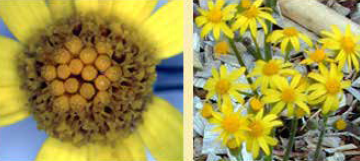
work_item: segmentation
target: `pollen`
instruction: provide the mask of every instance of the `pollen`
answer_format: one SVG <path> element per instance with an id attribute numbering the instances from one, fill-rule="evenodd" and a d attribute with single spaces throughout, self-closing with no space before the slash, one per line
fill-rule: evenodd
<path id="1" fill-rule="evenodd" d="M 253 111 L 258 112 L 262 109 L 263 109 L 264 105 L 258 98 L 254 97 L 252 98 L 251 98 L 249 102 L 250 106 Z"/>
<path id="2" fill-rule="evenodd" d="M 111 60 L 108 56 L 104 55 L 100 55 L 97 59 L 96 58 L 95 65 L 99 71 L 103 72 L 107 70 L 111 65 Z"/>
<path id="3" fill-rule="evenodd" d="M 95 60 L 97 57 L 97 52 L 93 49 L 94 48 L 88 47 L 84 49 L 80 52 L 80 58 L 84 64 L 92 64 Z"/>
<path id="4" fill-rule="evenodd" d="M 77 79 L 75 78 L 70 78 L 66 80 L 64 84 L 65 90 L 69 93 L 75 93 L 77 92 L 79 87 L 79 83 Z"/>
<path id="5" fill-rule="evenodd" d="M 266 64 L 264 66 L 262 70 L 264 75 L 268 76 L 272 76 L 273 75 L 278 74 L 278 73 L 280 70 L 280 66 L 273 61 L 271 61 Z"/>
<path id="6" fill-rule="evenodd" d="M 68 63 L 71 59 L 71 55 L 66 49 L 62 48 L 60 50 L 59 48 L 56 52 L 55 50 L 54 59 L 54 61 L 59 64 L 64 64 Z"/>
<path id="7" fill-rule="evenodd" d="M 224 79 L 220 79 L 216 84 L 215 89 L 218 94 L 222 95 L 228 93 L 229 89 L 230 91 L 231 84 L 228 80 Z"/>
<path id="8" fill-rule="evenodd" d="M 53 95 L 55 96 L 59 96 L 64 94 L 65 92 L 64 83 L 62 81 L 58 80 L 54 80 L 53 82 L 52 80 L 51 86 L 51 90 Z"/>
<path id="9" fill-rule="evenodd" d="M 94 66 L 90 65 L 86 66 L 85 66 L 81 74 L 82 78 L 87 81 L 90 81 L 95 79 L 98 73 L 98 72 Z"/>
<path id="10" fill-rule="evenodd" d="M 113 82 L 115 82 L 119 80 L 122 74 L 122 71 L 120 67 L 113 66 L 115 67 L 111 67 L 107 70 L 106 70 L 105 74 L 108 79 Z"/>
<path id="11" fill-rule="evenodd" d="M 80 92 L 81 96 L 82 96 L 88 100 L 89 100 L 94 96 L 96 91 L 95 90 L 94 86 L 90 83 L 83 83 L 80 89 Z"/>
<path id="12" fill-rule="evenodd" d="M 345 51 L 347 53 L 353 53 L 355 50 L 356 43 L 354 41 L 351 37 L 344 36 L 341 40 L 341 46 Z"/>
<path id="13" fill-rule="evenodd" d="M 298 31 L 295 27 L 286 27 L 285 29 L 284 27 L 283 34 L 288 37 L 293 37 L 298 36 L 299 32 Z"/>
<path id="14" fill-rule="evenodd" d="M 341 119 L 339 119 L 334 123 L 334 127 L 338 130 L 341 130 L 339 131 L 346 129 L 347 125 L 347 124 L 345 120 L 340 118 Z"/>
<path id="15" fill-rule="evenodd" d="M 54 101 L 53 107 L 56 108 L 53 110 L 65 112 L 69 110 L 70 106 L 69 104 L 69 100 L 68 96 L 63 95 L 61 96 L 56 98 Z"/>
<path id="16" fill-rule="evenodd" d="M 238 116 L 235 114 L 231 114 L 227 116 L 226 115 L 222 123 L 222 125 L 225 131 L 229 132 L 227 133 L 231 133 L 233 134 L 237 132 L 240 128 L 240 122 Z"/>
<path id="17" fill-rule="evenodd" d="M 69 65 L 69 69 L 70 67 L 71 74 L 76 75 L 82 74 L 81 73 L 84 67 L 84 65 L 80 59 L 75 59 L 71 60 L 71 61 Z"/>
<path id="18" fill-rule="evenodd" d="M 208 118 L 212 117 L 213 108 L 211 104 L 209 103 L 204 103 L 203 108 L 201 111 L 201 113 L 204 118 Z"/>
<path id="19" fill-rule="evenodd" d="M 94 103 L 97 104 L 102 104 L 107 105 L 109 104 L 111 100 L 109 99 L 111 99 L 109 93 L 105 91 L 101 91 L 95 96 Z"/>
<path id="20" fill-rule="evenodd" d="M 96 49 L 99 54 L 108 54 L 108 55 L 112 54 L 112 48 L 111 44 L 107 42 L 100 41 L 96 43 Z"/>
<path id="21" fill-rule="evenodd" d="M 105 76 L 101 75 L 97 77 L 95 81 L 95 85 L 97 89 L 103 91 L 108 89 L 110 85 L 110 82 Z"/>
<path id="22" fill-rule="evenodd" d="M 225 55 L 229 53 L 229 48 L 230 50 L 228 43 L 224 41 L 217 43 L 214 48 L 215 53 L 222 55 Z"/>
<path id="23" fill-rule="evenodd" d="M 83 47 L 83 43 L 81 39 L 79 37 L 75 36 L 74 36 L 70 38 L 69 41 L 68 40 L 65 44 L 65 46 L 73 55 L 77 56 L 75 55 L 79 55 L 79 53 Z"/>
<path id="24" fill-rule="evenodd" d="M 219 9 L 214 8 L 214 9 L 209 12 L 208 17 L 209 21 L 213 22 L 214 23 L 220 23 L 222 21 L 223 15 L 221 10 Z"/>
<path id="25" fill-rule="evenodd" d="M 81 95 L 77 94 L 72 96 L 71 97 L 69 103 L 71 108 L 75 110 L 83 110 L 85 107 L 87 103 L 87 102 Z"/>
<path id="26" fill-rule="evenodd" d="M 318 63 L 323 61 L 324 60 L 326 56 L 325 49 L 316 49 L 315 51 L 310 54 L 310 59 Z"/>
<path id="27" fill-rule="evenodd" d="M 289 103 L 294 102 L 296 97 L 295 90 L 291 88 L 286 88 L 288 89 L 284 89 L 282 92 L 282 96 L 281 94 L 282 101 L 287 102 L 285 103 Z"/>
<path id="28" fill-rule="evenodd" d="M 255 121 L 253 122 L 249 125 L 250 132 L 249 130 L 249 132 L 252 137 L 259 137 L 263 136 L 264 130 L 264 126 L 261 122 Z"/>
<path id="29" fill-rule="evenodd" d="M 48 65 L 43 67 L 42 66 L 41 74 L 44 79 L 48 81 L 50 81 L 56 78 L 56 68 L 54 66 Z"/>
<path id="30" fill-rule="evenodd" d="M 328 93 L 334 95 L 339 93 L 341 89 L 341 85 L 340 82 L 333 78 L 329 78 L 326 83 L 325 86 Z"/>
<path id="31" fill-rule="evenodd" d="M 69 67 L 66 65 L 62 65 L 58 66 L 57 70 L 58 78 L 65 80 L 66 79 L 70 76 L 71 72 Z"/>

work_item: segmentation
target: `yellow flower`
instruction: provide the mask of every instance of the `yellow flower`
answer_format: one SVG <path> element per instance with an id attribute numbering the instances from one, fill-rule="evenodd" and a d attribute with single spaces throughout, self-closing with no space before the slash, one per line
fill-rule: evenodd
<path id="1" fill-rule="evenodd" d="M 211 118 L 212 117 L 213 109 L 212 105 L 209 103 L 204 103 L 203 108 L 201 111 L 202 116 L 205 118 Z"/>
<path id="2" fill-rule="evenodd" d="M 258 112 L 264 108 L 264 103 L 257 97 L 253 97 L 249 99 L 249 105 L 251 109 L 255 112 Z"/>
<path id="3" fill-rule="evenodd" d="M 312 91 L 311 92 L 308 96 L 309 102 L 311 104 L 318 104 L 323 102 L 322 111 L 323 114 L 326 114 L 330 111 L 334 111 L 338 109 L 339 105 L 339 101 L 341 97 L 343 94 L 343 89 L 345 89 L 351 86 L 351 81 L 343 81 L 343 75 L 339 68 L 334 64 L 332 63 L 329 70 L 323 65 L 319 65 L 320 74 L 312 72 L 307 76 L 313 79 L 318 82 L 313 84 L 308 87 L 308 91 Z"/>
<path id="4" fill-rule="evenodd" d="M 247 118 L 240 113 L 240 111 L 235 112 L 232 106 L 227 105 L 223 104 L 222 109 L 224 109 L 221 113 L 217 112 L 213 112 L 213 118 L 209 121 L 217 126 L 214 129 L 215 132 L 220 132 L 219 140 L 220 138 L 225 146 L 231 139 L 235 139 L 236 145 L 239 146 L 244 139 L 245 141 L 245 137 L 244 132 L 247 130 L 248 122 Z"/>
<path id="5" fill-rule="evenodd" d="M 301 64 L 305 64 L 309 65 L 315 63 L 320 64 L 324 62 L 325 61 L 331 61 L 328 57 L 327 55 L 330 55 L 327 53 L 326 52 L 324 47 L 320 47 L 316 45 L 316 49 L 313 51 L 309 51 L 305 50 L 305 51 L 308 55 L 308 58 L 307 58 L 302 61 L 301 60 Z"/>
<path id="6" fill-rule="evenodd" d="M 296 108 L 295 112 L 296 118 L 301 118 L 305 116 L 306 114 L 306 113 L 303 109 L 299 108 Z"/>
<path id="7" fill-rule="evenodd" d="M 334 123 L 334 127 L 338 130 L 344 130 L 347 126 L 347 124 L 345 120 L 341 118 L 339 119 Z"/>
<path id="8" fill-rule="evenodd" d="M 228 141 L 227 142 L 226 146 L 230 149 L 234 149 L 242 145 L 238 145 L 238 143 L 237 143 L 235 138 L 233 138 Z"/>
<path id="9" fill-rule="evenodd" d="M 208 6 L 209 10 L 205 10 L 200 8 L 198 10 L 202 16 L 198 16 L 195 20 L 197 26 L 201 27 L 203 26 L 201 33 L 201 37 L 204 38 L 212 29 L 213 31 L 213 35 L 216 41 L 220 38 L 221 31 L 225 33 L 224 34 L 230 38 L 234 38 L 234 34 L 230 28 L 227 24 L 227 21 L 231 20 L 234 16 L 234 14 L 236 10 L 237 5 L 233 4 L 227 5 L 224 9 L 223 7 L 226 1 L 222 0 L 217 0 L 215 6 L 212 0 L 208 0 Z"/>
<path id="10" fill-rule="evenodd" d="M 306 103 L 306 92 L 305 94 L 306 87 L 304 83 L 301 83 L 301 75 L 297 75 L 295 76 L 294 76 L 290 84 L 288 83 L 287 79 L 283 77 L 279 77 L 275 79 L 275 81 L 276 89 L 267 89 L 263 91 L 264 95 L 265 96 L 261 99 L 265 103 L 276 103 L 272 109 L 270 113 L 273 114 L 279 114 L 285 108 L 283 107 L 287 107 L 287 112 L 289 117 L 294 115 L 294 110 L 295 108 L 299 108 L 303 109 L 308 115 L 310 112 L 310 110 Z"/>
<path id="11" fill-rule="evenodd" d="M 248 84 L 238 83 L 237 81 L 244 73 L 246 69 L 246 68 L 243 67 L 239 69 L 235 70 L 230 73 L 229 74 L 226 68 L 223 64 L 220 68 L 220 75 L 214 67 L 212 70 L 213 77 L 208 79 L 208 80 L 203 88 L 209 92 L 206 96 L 207 100 L 211 98 L 215 95 L 219 98 L 218 102 L 231 103 L 231 97 L 235 98 L 237 101 L 243 104 L 244 100 L 241 95 L 238 91 L 241 91 L 245 89 L 250 89 L 250 87 Z"/>
<path id="12" fill-rule="evenodd" d="M 217 55 L 215 56 L 226 55 L 230 52 L 230 48 L 228 42 L 224 41 L 223 41 L 216 43 L 214 47 L 214 53 Z"/>
<path id="13" fill-rule="evenodd" d="M 288 51 L 288 44 L 290 43 L 295 50 L 295 51 L 299 51 L 300 49 L 300 44 L 299 40 L 302 39 L 308 46 L 312 47 L 312 41 L 307 36 L 302 33 L 301 33 L 294 27 L 287 27 L 282 30 L 276 30 L 271 33 L 267 39 L 267 42 L 275 43 L 276 44 L 281 42 L 281 50 L 283 54 L 284 54 L 291 51 Z"/>
<path id="14" fill-rule="evenodd" d="M 359 35 L 354 35 L 351 31 L 350 25 L 349 24 L 346 28 L 345 34 L 343 34 L 337 26 L 331 26 L 332 30 L 332 32 L 324 31 L 322 31 L 322 33 L 326 38 L 321 39 L 320 42 L 324 44 L 325 47 L 332 50 L 336 52 L 336 56 L 335 60 L 339 62 L 339 68 L 343 68 L 346 62 L 349 67 L 349 71 L 351 69 L 354 64 L 356 71 L 359 71 L 359 62 L 358 58 L 360 55 L 359 53 L 360 49 L 359 39 Z"/>
<path id="15" fill-rule="evenodd" d="M 158 160 L 183 160 L 183 135 L 182 114 L 165 100 L 152 94 L 156 73 L 155 67 L 161 60 L 174 56 L 183 51 L 183 1 L 171 1 L 154 11 L 158 1 L 96 0 L 33 0 L 25 2 L 21 0 L 0 0 L 0 12 L 1 18 L 15 37 L 16 41 L 0 35 L 0 78 L 0 127 L 11 125 L 33 115 L 37 122 L 37 127 L 43 130 L 50 136 L 44 143 L 35 160 L 39 161 L 94 160 L 147 160 L 146 149 Z"/>
<path id="16" fill-rule="evenodd" d="M 249 124 L 248 125 L 248 131 L 246 131 L 246 145 L 247 151 L 251 152 L 253 156 L 253 158 L 257 158 L 259 154 L 260 146 L 267 156 L 268 155 L 270 154 L 269 145 L 274 146 L 278 143 L 277 139 L 271 137 L 271 132 L 273 128 L 280 126 L 282 126 L 282 122 L 278 120 L 276 120 L 277 116 L 273 114 L 269 114 L 263 117 L 264 113 L 262 109 L 260 112 L 253 116 L 250 116 L 249 120 L 250 120 Z"/>
<path id="17" fill-rule="evenodd" d="M 261 88 L 259 89 L 263 90 L 269 87 L 275 87 L 275 78 L 288 75 L 293 75 L 298 72 L 294 70 L 289 68 L 293 65 L 290 63 L 284 63 L 283 60 L 278 59 L 274 59 L 267 62 L 266 62 L 262 60 L 258 60 L 255 65 L 255 67 L 252 72 L 247 76 L 250 77 L 257 77 L 257 78 L 253 86 L 256 88 L 260 86 Z"/>
<path id="18" fill-rule="evenodd" d="M 263 2 L 263 0 L 256 0 L 250 7 L 248 3 L 248 1 L 242 3 L 242 6 L 245 6 L 244 10 L 240 12 L 240 13 L 236 15 L 236 20 L 232 26 L 232 29 L 235 30 L 240 29 L 240 32 L 242 36 L 246 31 L 249 28 L 253 37 L 257 36 L 257 28 L 258 22 L 262 27 L 266 35 L 268 33 L 268 29 L 264 19 L 276 24 L 276 20 L 274 19 L 270 13 L 266 12 L 267 11 L 273 11 L 269 8 L 265 7 L 260 7 Z"/>

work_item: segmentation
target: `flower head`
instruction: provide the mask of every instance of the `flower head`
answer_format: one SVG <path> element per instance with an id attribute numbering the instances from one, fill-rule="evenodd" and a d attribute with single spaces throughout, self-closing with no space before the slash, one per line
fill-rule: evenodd
<path id="1" fill-rule="evenodd" d="M 288 45 L 290 42 L 291 46 L 296 50 L 294 51 L 299 51 L 300 49 L 300 44 L 299 40 L 301 39 L 302 40 L 311 47 L 313 46 L 311 39 L 307 37 L 307 36 L 300 32 L 294 27 L 287 27 L 282 30 L 276 30 L 271 33 L 267 39 L 268 42 L 274 43 L 276 44 L 281 42 L 281 50 L 283 54 L 290 51 L 287 51 L 289 46 Z"/>
<path id="2" fill-rule="evenodd" d="M 230 52 L 230 48 L 228 42 L 224 41 L 223 41 L 216 43 L 214 47 L 214 53 L 217 55 L 215 56 L 226 55 Z"/>
<path id="3" fill-rule="evenodd" d="M 269 87 L 269 86 L 274 87 L 275 87 L 275 78 L 288 75 L 293 75 L 297 72 L 294 70 L 289 68 L 293 65 L 289 63 L 284 63 L 283 60 L 278 59 L 274 59 L 267 62 L 266 62 L 262 60 L 258 60 L 255 65 L 255 67 L 252 72 L 247 76 L 250 77 L 257 77 L 257 78 L 254 84 L 254 87 L 259 87 L 260 85 L 260 89 L 263 90 Z"/>
<path id="4" fill-rule="evenodd" d="M 309 102 L 311 104 L 318 104 L 323 102 L 322 109 L 322 114 L 326 114 L 330 111 L 335 111 L 339 106 L 339 101 L 342 94 L 343 96 L 343 89 L 347 88 L 351 85 L 351 81 L 343 81 L 343 75 L 342 73 L 336 65 L 332 63 L 330 66 L 330 70 L 329 70 L 323 65 L 319 65 L 319 67 L 320 73 L 316 73 L 312 72 L 307 76 L 318 82 L 313 84 L 308 87 L 308 91 L 312 91 L 311 92 L 308 96 Z"/>
<path id="5" fill-rule="evenodd" d="M 212 117 L 213 109 L 212 105 L 209 103 L 204 103 L 203 108 L 201 111 L 202 116 L 205 118 L 211 118 Z"/>
<path id="6" fill-rule="evenodd" d="M 264 103 L 257 97 L 253 97 L 249 99 L 249 105 L 251 109 L 255 112 L 257 112 L 261 111 L 264 107 Z"/>
<path id="7" fill-rule="evenodd" d="M 347 124 L 345 120 L 341 118 L 337 120 L 336 120 L 334 124 L 334 127 L 338 130 L 344 130 L 347 126 Z"/>
<path id="8" fill-rule="evenodd" d="M 239 69 L 235 70 L 230 73 L 229 74 L 226 68 L 223 64 L 220 68 L 220 75 L 214 67 L 212 70 L 213 77 L 209 79 L 206 83 L 204 87 L 204 89 L 208 91 L 206 98 L 209 99 L 215 95 L 220 99 L 219 103 L 220 102 L 224 101 L 226 103 L 230 103 L 231 101 L 231 97 L 235 98 L 238 102 L 243 103 L 244 103 L 244 98 L 243 100 L 242 96 L 237 92 L 246 89 L 250 89 L 250 86 L 246 84 L 236 82 L 244 73 L 246 69 L 243 67 Z"/>
<path id="9" fill-rule="evenodd" d="M 210 31 L 213 30 L 213 36 L 217 41 L 220 37 L 221 31 L 225 33 L 224 34 L 230 38 L 234 38 L 234 34 L 227 24 L 227 20 L 228 21 L 234 17 L 234 13 L 236 12 L 236 6 L 238 5 L 233 4 L 227 5 L 227 6 L 223 8 L 225 4 L 225 0 L 217 0 L 215 4 L 214 4 L 212 0 L 208 0 L 208 10 L 206 10 L 199 8 L 198 10 L 202 16 L 198 16 L 195 20 L 197 26 L 201 27 L 203 26 L 201 33 L 202 38 L 209 34 Z"/>
<path id="10" fill-rule="evenodd" d="M 296 108 L 300 108 L 306 112 L 308 115 L 310 112 L 310 110 L 306 103 L 306 96 L 305 92 L 306 88 L 306 84 L 301 81 L 301 75 L 297 75 L 295 76 L 294 76 L 290 84 L 288 83 L 287 79 L 283 77 L 279 77 L 275 79 L 275 82 L 276 88 L 272 89 L 267 89 L 263 91 L 264 95 L 265 95 L 262 100 L 266 103 L 276 103 L 270 113 L 275 114 L 281 113 L 285 106 L 286 107 L 287 107 L 288 116 L 294 116 L 294 111 Z"/>
<path id="11" fill-rule="evenodd" d="M 222 113 L 217 112 L 213 112 L 213 118 L 209 121 L 217 126 L 214 129 L 215 132 L 220 132 L 220 136 L 219 137 L 223 142 L 225 146 L 229 140 L 234 139 L 235 139 L 237 147 L 238 146 L 242 143 L 241 142 L 245 140 L 245 136 L 244 133 L 248 128 L 248 119 L 241 114 L 240 111 L 235 112 L 232 106 L 227 105 L 223 103 L 222 109 L 223 109 Z"/>
<path id="12" fill-rule="evenodd" d="M 248 127 L 249 131 L 246 131 L 246 143 L 247 151 L 251 151 L 254 158 L 257 158 L 259 154 L 260 148 L 264 151 L 266 155 L 270 155 L 269 145 L 274 146 L 278 143 L 277 139 L 271 137 L 270 135 L 273 128 L 280 126 L 282 126 L 282 122 L 278 120 L 276 120 L 277 116 L 273 114 L 268 114 L 264 116 L 264 110 L 261 110 L 260 112 L 255 115 L 249 117 L 250 123 L 249 121 Z"/>
<path id="13" fill-rule="evenodd" d="M 329 54 L 327 53 L 325 48 L 324 47 L 320 47 L 317 45 L 316 44 L 316 49 L 312 51 L 308 51 L 306 50 L 304 51 L 308 54 L 308 58 L 307 58 L 302 61 L 301 60 L 301 64 L 305 64 L 309 65 L 314 63 L 321 64 L 319 63 L 324 63 L 325 61 L 329 61 L 330 59 L 328 57 Z"/>
<path id="14" fill-rule="evenodd" d="M 268 11 L 273 11 L 269 8 L 265 7 L 260 7 L 263 2 L 263 0 L 256 0 L 254 3 L 250 4 L 251 2 L 247 0 L 241 3 L 241 7 L 242 6 L 244 10 L 237 14 L 235 23 L 232 25 L 232 29 L 235 30 L 240 29 L 240 33 L 243 35 L 246 31 L 248 29 L 250 29 L 252 36 L 256 37 L 257 35 L 257 27 L 258 23 L 261 25 L 266 35 L 268 33 L 268 29 L 266 24 L 264 20 L 267 20 L 275 24 L 276 24 L 276 21 Z"/>
<path id="15" fill-rule="evenodd" d="M 322 31 L 322 34 L 326 37 L 320 40 L 320 42 L 324 44 L 325 47 L 332 50 L 336 52 L 336 56 L 335 60 L 339 62 L 339 68 L 343 68 L 346 62 L 349 67 L 349 70 L 352 69 L 352 65 L 354 65 L 356 71 L 359 71 L 359 59 L 358 59 L 360 55 L 359 50 L 360 52 L 360 41 L 359 43 L 360 38 L 358 35 L 354 35 L 351 31 L 350 25 L 349 24 L 346 28 L 345 34 L 342 33 L 339 28 L 335 26 L 331 26 L 332 30 L 332 32 L 326 31 Z"/>

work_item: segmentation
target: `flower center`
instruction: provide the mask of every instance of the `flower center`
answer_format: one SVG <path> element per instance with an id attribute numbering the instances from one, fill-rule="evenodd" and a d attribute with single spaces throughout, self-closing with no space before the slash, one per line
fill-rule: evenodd
<path id="1" fill-rule="evenodd" d="M 249 126 L 250 131 L 249 132 L 251 137 L 261 137 L 263 135 L 264 131 L 264 127 L 261 122 L 257 121 L 253 121 L 255 122 L 252 122 Z"/>
<path id="2" fill-rule="evenodd" d="M 75 15 L 70 18 L 56 22 L 46 31 L 31 43 L 24 53 L 24 60 L 21 59 L 20 72 L 24 74 L 24 86 L 30 93 L 31 111 L 38 123 L 38 127 L 45 130 L 50 136 L 78 144 L 84 144 L 90 142 L 107 142 L 132 132 L 134 127 L 141 118 L 147 104 L 150 100 L 152 92 L 152 85 L 156 77 L 155 67 L 158 61 L 150 55 L 154 50 L 144 41 L 139 42 L 141 36 L 134 30 L 114 21 L 92 16 L 81 16 Z"/>
<path id="3" fill-rule="evenodd" d="M 323 61 L 324 60 L 326 55 L 325 53 L 325 49 L 318 49 L 316 50 L 312 53 L 310 55 L 310 59 L 311 59 L 316 62 L 318 63 Z"/>
<path id="4" fill-rule="evenodd" d="M 355 43 L 351 37 L 346 36 L 342 38 L 341 41 L 341 45 L 343 49 L 344 49 L 346 53 L 350 54 L 354 52 L 355 50 L 356 43 Z"/>
<path id="5" fill-rule="evenodd" d="M 290 88 L 286 89 L 285 88 L 282 92 L 282 101 L 287 102 L 285 103 L 290 103 L 294 101 L 295 99 L 295 90 Z"/>
<path id="6" fill-rule="evenodd" d="M 208 18 L 209 20 L 210 21 L 214 23 L 218 23 L 222 21 L 223 14 L 222 13 L 220 9 L 216 9 L 216 8 L 212 10 L 209 12 Z"/>
<path id="7" fill-rule="evenodd" d="M 297 36 L 298 34 L 298 32 L 296 28 L 294 27 L 286 27 L 288 28 L 284 28 L 283 33 L 285 36 L 290 37 Z"/>
<path id="8" fill-rule="evenodd" d="M 260 111 L 263 107 L 263 105 L 260 100 L 256 98 L 251 98 L 253 99 L 250 99 L 249 103 L 251 108 L 256 112 Z"/>
<path id="9" fill-rule="evenodd" d="M 258 16 L 260 12 L 258 8 L 254 7 L 250 7 L 246 12 L 245 10 L 245 17 L 249 18 L 249 19 L 258 17 Z"/>
<path id="10" fill-rule="evenodd" d="M 230 133 L 234 133 L 238 131 L 240 127 L 240 122 L 238 116 L 236 114 L 232 114 L 227 116 L 226 116 L 223 121 L 222 124 L 224 128 L 224 130 Z"/>
<path id="11" fill-rule="evenodd" d="M 241 7 L 244 8 L 249 8 L 251 5 L 251 1 L 249 0 L 242 0 L 241 3 Z"/>
<path id="12" fill-rule="evenodd" d="M 279 65 L 274 62 L 275 61 L 272 61 L 268 62 L 268 63 L 264 65 L 263 70 L 263 74 L 268 75 L 266 76 L 271 76 L 276 74 L 278 73 L 280 69 Z"/>
<path id="13" fill-rule="evenodd" d="M 224 42 L 220 42 L 216 44 L 214 48 L 215 52 L 215 53 L 219 54 L 223 54 L 224 55 L 228 53 L 229 51 L 229 47 L 227 43 L 228 42 L 222 41 Z"/>
<path id="14" fill-rule="evenodd" d="M 224 79 L 220 79 L 216 84 L 216 85 L 215 89 L 218 94 L 222 95 L 228 93 L 229 90 L 231 86 L 231 84 L 228 80 Z"/>
<path id="15" fill-rule="evenodd" d="M 340 92 L 341 86 L 340 82 L 333 78 L 332 78 L 328 79 L 328 80 L 325 85 L 326 88 L 328 93 L 331 94 L 336 94 Z"/>

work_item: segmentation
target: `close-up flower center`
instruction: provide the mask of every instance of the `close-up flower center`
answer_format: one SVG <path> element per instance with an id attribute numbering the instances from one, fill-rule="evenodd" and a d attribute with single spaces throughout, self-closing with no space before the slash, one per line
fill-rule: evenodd
<path id="1" fill-rule="evenodd" d="M 254 7 L 250 7 L 245 13 L 245 16 L 248 18 L 256 18 L 259 14 L 260 12 L 258 8 Z"/>
<path id="2" fill-rule="evenodd" d="M 214 9 L 210 11 L 208 17 L 209 21 L 213 22 L 214 23 L 218 23 L 222 21 L 222 19 L 223 15 L 221 10 L 216 8 L 214 8 Z"/>
<path id="3" fill-rule="evenodd" d="M 325 58 L 326 54 L 325 55 L 325 50 L 323 49 L 319 49 L 315 50 L 312 54 L 311 52 L 310 57 L 313 61 L 320 63 L 318 62 L 322 62 Z"/>
<path id="4" fill-rule="evenodd" d="M 255 137 L 259 137 L 263 135 L 264 129 L 264 128 L 261 122 L 257 121 L 252 122 L 249 126 L 250 132 L 249 130 L 250 136 Z"/>
<path id="5" fill-rule="evenodd" d="M 260 100 L 256 98 L 251 98 L 253 99 L 250 99 L 249 103 L 252 110 L 256 111 L 256 112 L 260 111 L 263 107 L 264 106 L 263 103 L 262 104 Z"/>
<path id="6" fill-rule="evenodd" d="M 282 101 L 287 102 L 285 103 L 290 103 L 294 101 L 295 99 L 295 90 L 291 88 L 286 88 L 288 89 L 284 89 L 282 92 L 282 96 L 281 94 Z"/>
<path id="7" fill-rule="evenodd" d="M 345 36 L 341 39 L 341 44 L 342 48 L 346 51 L 345 52 L 349 53 L 353 53 L 355 50 L 356 43 L 355 43 L 351 37 Z"/>
<path id="8" fill-rule="evenodd" d="M 222 95 L 228 93 L 229 90 L 231 86 L 231 84 L 228 80 L 224 79 L 220 79 L 216 84 L 215 89 L 218 94 Z"/>
<path id="9" fill-rule="evenodd" d="M 238 116 L 235 114 L 232 114 L 225 116 L 224 121 L 223 119 L 222 125 L 224 128 L 224 130 L 230 133 L 234 133 L 238 131 L 240 127 L 240 122 Z"/>
<path id="10" fill-rule="evenodd" d="M 136 31 L 123 24 L 115 23 L 93 16 L 82 16 L 74 15 L 73 17 L 56 23 L 50 27 L 31 43 L 21 59 L 20 69 L 24 76 L 24 86 L 30 94 L 31 111 L 38 123 L 38 127 L 46 131 L 50 136 L 79 144 L 90 142 L 107 141 L 122 137 L 132 132 L 137 123 L 142 119 L 142 114 L 152 95 L 152 85 L 156 78 L 155 66 L 158 62 L 152 55 L 152 48 L 144 42 Z"/>
<path id="11" fill-rule="evenodd" d="M 326 83 L 325 85 L 326 89 L 329 94 L 335 94 L 339 93 L 341 89 L 341 85 L 340 82 L 333 78 L 329 78 Z"/>
<path id="12" fill-rule="evenodd" d="M 284 28 L 283 33 L 285 36 L 290 37 L 297 36 L 298 34 L 298 32 L 296 28 L 294 27 L 286 27 L 288 28 Z"/>
<path id="13" fill-rule="evenodd" d="M 217 43 L 214 48 L 215 53 L 220 54 L 227 54 L 229 51 L 229 44 L 228 46 L 227 42 L 223 41 L 218 43 Z"/>
<path id="14" fill-rule="evenodd" d="M 279 65 L 272 61 L 271 61 L 266 64 L 264 66 L 262 71 L 264 72 L 262 73 L 268 76 L 271 76 L 276 74 L 278 73 L 280 69 Z"/>

